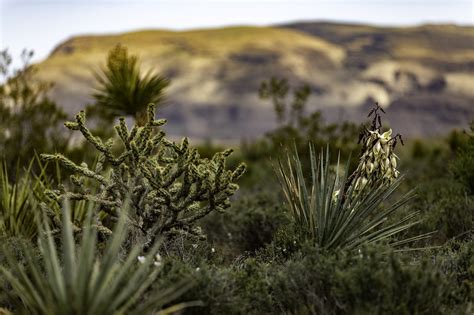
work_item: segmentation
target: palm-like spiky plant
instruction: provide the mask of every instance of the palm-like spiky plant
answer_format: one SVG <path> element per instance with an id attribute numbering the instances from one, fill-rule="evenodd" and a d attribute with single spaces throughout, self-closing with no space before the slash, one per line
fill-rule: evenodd
<path id="1" fill-rule="evenodd" d="M 147 114 L 147 106 L 151 103 L 158 105 L 163 101 L 164 95 L 164 89 L 170 84 L 169 80 L 150 71 L 145 74 L 141 73 L 137 57 L 133 55 L 129 56 L 127 49 L 120 45 L 118 45 L 109 52 L 106 67 L 102 68 L 100 73 L 95 74 L 98 83 L 97 92 L 93 95 L 99 110 L 110 116 L 132 116 L 140 126 L 146 124 Z"/>
<path id="2" fill-rule="evenodd" d="M 163 306 L 186 289 L 187 285 L 179 284 L 174 288 L 158 291 L 148 295 L 146 300 L 142 300 L 144 293 L 157 277 L 159 270 L 156 256 L 158 243 L 144 256 L 138 256 L 141 250 L 141 246 L 135 246 L 125 258 L 121 259 L 121 249 L 126 233 L 127 218 L 125 214 L 120 217 L 113 236 L 109 241 L 104 253 L 100 256 L 96 253 L 97 229 L 92 223 L 90 210 L 87 223 L 83 229 L 81 245 L 76 248 L 69 207 L 65 206 L 62 219 L 62 248 L 57 246 L 48 223 L 42 224 L 41 231 L 46 237 L 40 237 L 38 243 L 41 257 L 44 264 L 44 270 L 40 269 L 41 263 L 32 253 L 32 249 L 27 247 L 23 249 L 27 265 L 23 266 L 11 253 L 5 253 L 8 261 L 8 266 L 0 266 L 0 270 L 6 277 L 14 292 L 22 300 L 25 310 L 30 314 L 102 314 L 125 314 L 132 311 L 136 314 L 165 314 L 191 304 L 180 304 L 158 312 Z"/>
<path id="3" fill-rule="evenodd" d="M 406 230 L 417 223 L 414 219 L 418 213 L 414 212 L 394 223 L 385 224 L 389 217 L 395 213 L 413 197 L 413 193 L 409 192 L 395 202 L 387 206 L 382 206 L 393 193 L 401 183 L 401 178 L 389 183 L 377 182 L 369 189 L 360 190 L 357 186 L 357 178 L 349 180 L 347 163 L 343 175 L 339 174 L 340 165 L 339 160 L 335 166 L 337 172 L 331 172 L 329 154 L 329 150 L 321 152 L 318 158 L 313 146 L 310 145 L 311 174 L 310 179 L 310 188 L 308 188 L 302 165 L 297 153 L 288 154 L 286 161 L 279 161 L 279 166 L 276 171 L 296 224 L 300 229 L 302 237 L 310 240 L 320 247 L 328 249 L 342 248 L 351 250 L 359 247 L 363 244 L 382 241 L 389 241 L 392 236 Z M 425 237 L 428 235 L 422 235 L 390 243 L 396 247 Z"/>
<path id="4" fill-rule="evenodd" d="M 19 166 L 17 166 L 15 177 L 15 182 L 9 181 L 7 163 L 2 163 L 0 169 L 0 237 L 13 237 L 20 236 L 30 240 L 35 237 L 37 233 L 37 219 L 40 214 L 37 200 L 35 199 L 44 187 L 44 172 L 39 176 L 34 177 L 31 173 L 31 169 L 34 161 L 31 161 L 28 167 L 24 172 L 20 172 Z"/>

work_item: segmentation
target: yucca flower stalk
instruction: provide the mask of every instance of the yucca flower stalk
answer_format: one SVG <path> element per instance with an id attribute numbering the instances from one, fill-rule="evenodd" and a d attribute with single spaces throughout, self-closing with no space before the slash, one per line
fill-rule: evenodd
<path id="1" fill-rule="evenodd" d="M 388 219 L 396 213 L 409 201 L 415 196 L 412 190 L 391 204 L 384 205 L 403 181 L 396 168 L 395 157 L 393 152 L 397 139 L 401 139 L 399 135 L 391 139 L 391 131 L 380 134 L 380 119 L 375 109 L 375 130 L 368 129 L 361 138 L 364 142 L 364 150 L 361 154 L 360 162 L 356 170 L 349 176 L 349 163 L 346 163 L 345 170 L 341 175 L 339 157 L 335 167 L 336 171 L 331 173 L 329 150 L 329 146 L 317 156 L 314 146 L 310 143 L 310 166 L 311 172 L 309 176 L 305 176 L 301 162 L 297 152 L 287 153 L 286 160 L 280 160 L 276 172 L 297 227 L 302 237 L 325 249 L 335 249 L 340 248 L 352 250 L 358 248 L 364 244 L 384 241 L 396 247 L 428 237 L 430 233 L 392 242 L 392 237 L 408 229 L 419 222 L 416 218 L 419 212 L 412 212 L 396 222 L 387 224 Z"/>
<path id="2" fill-rule="evenodd" d="M 123 211 L 116 225 L 115 230 L 102 255 L 97 254 L 97 230 L 93 222 L 93 211 L 88 211 L 87 221 L 82 231 L 81 245 L 77 246 L 75 242 L 69 207 L 66 202 L 62 218 L 62 247 L 57 246 L 46 218 L 40 228 L 42 236 L 37 240 L 41 259 L 36 258 L 31 247 L 24 246 L 23 251 L 27 262 L 24 266 L 11 254 L 5 251 L 8 262 L 7 266 L 0 266 L 0 270 L 12 287 L 13 291 L 22 301 L 24 309 L 20 310 L 29 314 L 60 315 L 66 314 L 73 315 L 86 314 L 90 315 L 123 314 L 131 313 L 138 314 L 166 314 L 196 303 L 175 305 L 160 311 L 164 304 L 169 302 L 189 287 L 185 282 L 177 283 L 175 287 L 163 289 L 147 295 L 147 300 L 142 300 L 145 292 L 157 278 L 160 268 L 155 264 L 159 243 L 154 244 L 153 248 L 139 262 L 138 258 L 143 248 L 137 244 L 126 256 L 122 257 L 122 247 L 126 234 L 127 218 L 126 211 Z"/>
<path id="3" fill-rule="evenodd" d="M 414 212 L 406 216 L 399 221 L 388 225 L 383 224 L 403 206 L 415 196 L 411 191 L 390 205 L 382 207 L 382 204 L 388 200 L 401 183 L 401 178 L 387 184 L 378 183 L 377 187 L 366 191 L 357 190 L 355 184 L 349 185 L 347 191 L 343 188 L 347 187 L 349 165 L 346 163 L 344 175 L 339 173 L 340 165 L 339 161 L 335 164 L 337 170 L 335 174 L 331 172 L 329 154 L 329 149 L 317 155 L 314 146 L 310 144 L 310 151 L 311 171 L 308 188 L 301 161 L 296 153 L 289 153 L 284 161 L 280 160 L 276 172 L 296 225 L 299 229 L 303 238 L 312 241 L 316 245 L 326 249 L 342 248 L 351 250 L 359 247 L 363 244 L 384 241 L 390 242 L 391 237 L 411 227 L 420 221 L 413 220 L 419 213 Z M 425 236 L 421 236 L 390 243 L 395 246 L 403 245 Z"/>
<path id="4" fill-rule="evenodd" d="M 355 184 L 355 190 L 363 190 L 366 186 L 370 187 L 376 183 L 386 184 L 394 182 L 398 178 L 400 174 L 397 168 L 397 164 L 398 156 L 393 152 L 396 146 L 398 141 L 403 142 L 401 135 L 398 134 L 392 137 L 392 129 L 382 132 L 382 126 L 379 111 L 385 112 L 377 103 L 376 107 L 369 112 L 369 117 L 373 116 L 372 122 L 369 128 L 365 128 L 360 137 L 359 142 L 363 144 L 358 166 L 352 177 L 353 178 L 357 177 Z"/>

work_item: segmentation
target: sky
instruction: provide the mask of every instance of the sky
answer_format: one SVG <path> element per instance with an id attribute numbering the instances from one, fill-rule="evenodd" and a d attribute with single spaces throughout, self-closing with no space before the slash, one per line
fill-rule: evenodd
<path id="1" fill-rule="evenodd" d="M 23 48 L 34 49 L 36 62 L 43 59 L 61 42 L 75 35 L 90 34 L 116 33 L 142 29 L 172 29 L 177 30 L 235 25 L 269 25 L 286 22 L 308 20 L 326 20 L 340 22 L 354 22 L 381 25 L 407 26 L 428 23 L 452 23 L 464 25 L 474 25 L 474 0 L 296 0 L 140 0 L 0 0 L 0 49 L 8 48 L 14 57 L 18 57 Z"/>

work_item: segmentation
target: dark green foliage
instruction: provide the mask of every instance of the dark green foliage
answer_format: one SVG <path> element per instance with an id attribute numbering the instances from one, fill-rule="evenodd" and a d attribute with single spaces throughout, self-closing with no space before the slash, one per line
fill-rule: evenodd
<path id="1" fill-rule="evenodd" d="M 428 148 L 423 143 L 421 140 L 415 140 L 413 143 L 412 152 L 411 154 L 413 159 L 419 159 L 425 157 L 428 153 Z"/>
<path id="2" fill-rule="evenodd" d="M 253 253 L 271 243 L 279 229 L 290 223 L 288 216 L 284 210 L 280 200 L 275 194 L 270 192 L 256 192 L 245 191 L 245 195 L 234 202 L 227 212 L 221 215 L 215 214 L 211 215 L 205 219 L 202 226 L 209 240 L 222 254 L 233 258 L 242 253 Z"/>
<path id="3" fill-rule="evenodd" d="M 417 210 L 421 212 L 422 222 L 417 229 L 424 232 L 431 230 L 436 232 L 433 237 L 441 244 L 447 240 L 453 238 L 462 239 L 468 237 L 469 233 L 472 233 L 474 224 L 474 202 L 473 198 L 466 195 L 464 187 L 449 177 L 447 178 L 439 178 L 431 180 L 429 183 L 425 183 L 418 188 L 418 195 L 413 206 L 413 210 Z"/>
<path id="4" fill-rule="evenodd" d="M 474 120 L 470 127 L 470 132 L 463 137 L 468 139 L 462 144 L 456 146 L 458 158 L 451 164 L 451 169 L 455 178 L 465 187 L 466 193 L 470 195 L 474 195 Z"/>
<path id="5" fill-rule="evenodd" d="M 31 246 L 31 240 L 20 237 L 10 237 L 6 238 L 2 238 L 1 248 L 0 253 L 0 266 L 7 266 L 7 255 L 10 255 L 16 258 L 17 262 L 22 265 L 26 264 L 26 259 L 22 249 L 28 246 Z M 16 309 L 20 308 L 22 304 L 21 300 L 14 294 L 12 294 L 10 285 L 2 272 L 0 272 L 0 315 L 1 313 L 2 307 L 6 309 Z M 33 254 L 36 258 L 39 255 L 38 250 L 34 250 Z"/>
<path id="6" fill-rule="evenodd" d="M 321 313 L 328 314 L 334 313 L 355 314 L 440 314 L 443 303 L 443 296 L 448 295 L 447 283 L 440 273 L 426 263 L 414 266 L 406 265 L 393 255 L 387 256 L 382 248 L 364 248 L 355 256 L 351 256 L 344 253 L 339 253 L 333 256 L 316 252 L 301 259 L 290 262 L 277 280 L 278 295 L 282 298 L 287 295 L 283 307 L 297 313 L 317 314 Z"/>
<path id="7" fill-rule="evenodd" d="M 449 297 L 452 303 L 472 303 L 474 300 L 474 243 L 473 245 L 474 236 L 470 235 L 464 242 L 456 241 L 451 241 L 446 244 L 441 249 L 435 250 L 433 254 L 432 253 L 433 260 L 443 273 L 447 274 L 454 285 Z"/>
<path id="8" fill-rule="evenodd" d="M 439 245 L 453 238 L 459 240 L 468 239 L 473 232 L 474 222 L 474 197 L 470 192 L 470 181 L 466 179 L 474 173 L 474 169 L 470 170 L 469 163 L 474 152 L 467 144 L 473 139 L 465 134 L 457 140 L 458 145 L 452 146 L 452 136 L 443 143 L 432 144 L 428 143 L 422 144 L 423 154 L 405 161 L 405 166 L 407 176 L 406 187 L 412 187 L 417 186 L 417 195 L 412 206 L 412 211 L 420 211 L 422 220 L 420 224 L 412 229 L 412 233 L 424 233 L 430 231 L 437 231 L 433 236 L 432 243 Z"/>
<path id="9" fill-rule="evenodd" d="M 205 305 L 202 309 L 189 309 L 186 314 L 273 314 L 278 313 L 303 314 L 463 314 L 469 310 L 469 296 L 467 291 L 453 295 L 458 285 L 456 275 L 463 275 L 463 270 L 457 271 L 454 265 L 449 271 L 439 263 L 426 259 L 413 263 L 410 257 L 390 252 L 388 248 L 381 246 L 363 247 L 356 255 L 338 251 L 330 253 L 304 245 L 301 250 L 282 261 L 266 256 L 238 261 L 227 267 L 218 267 L 204 264 L 198 265 L 183 264 L 175 260 L 166 260 L 163 271 L 165 276 L 159 281 L 165 285 L 183 276 L 193 277 L 197 284 L 195 290 L 189 292 L 182 298 L 190 300 L 199 295 Z M 457 266 L 464 268 L 461 263 L 452 261 Z M 462 259 L 472 259 L 472 250 L 468 257 Z"/>
<path id="10" fill-rule="evenodd" d="M 127 48 L 118 45 L 110 51 L 107 60 L 106 67 L 102 68 L 101 73 L 96 73 L 95 76 L 98 83 L 97 91 L 93 96 L 96 102 L 94 111 L 96 111 L 103 117 L 110 119 L 119 116 L 132 116 L 138 125 L 143 126 L 147 121 L 147 108 L 150 103 L 158 105 L 162 103 L 164 98 L 164 91 L 170 82 L 166 79 L 150 71 L 144 74 L 140 71 L 140 67 L 137 56 L 129 56 Z"/>
<path id="11" fill-rule="evenodd" d="M 60 125 L 66 118 L 65 113 L 51 100 L 46 96 L 52 85 L 35 79 L 36 68 L 28 64 L 34 53 L 25 50 L 22 55 L 23 64 L 22 69 L 10 70 L 12 59 L 7 50 L 2 50 L 0 54 L 0 97 L 0 158 L 4 159 L 9 170 L 13 170 L 17 162 L 27 163 L 37 152 L 58 150 L 63 151 L 67 148 L 68 144 L 67 132 L 61 130 Z"/>

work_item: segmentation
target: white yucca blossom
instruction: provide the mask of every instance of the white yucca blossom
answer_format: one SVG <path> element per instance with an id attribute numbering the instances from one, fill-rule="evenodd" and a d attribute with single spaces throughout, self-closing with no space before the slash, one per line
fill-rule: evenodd
<path id="1" fill-rule="evenodd" d="M 389 130 L 381 134 L 376 129 L 375 131 L 369 130 L 369 135 L 364 143 L 365 151 L 362 155 L 357 170 L 359 175 L 356 181 L 355 186 L 357 190 L 361 190 L 369 183 L 376 180 L 382 180 L 383 182 L 390 183 L 394 181 L 399 176 L 399 172 L 396 167 L 398 158 L 393 151 L 393 146 L 391 142 L 392 131 L 390 128 Z"/>
<path id="2" fill-rule="evenodd" d="M 159 267 L 162 265 L 162 258 L 160 254 L 158 252 L 155 256 L 155 261 L 153 262 L 154 266 Z"/>

